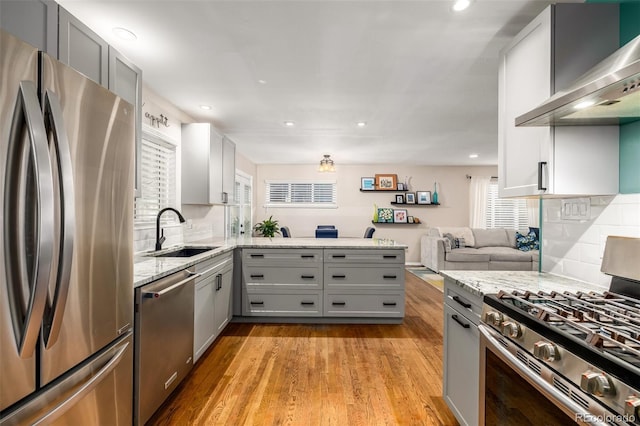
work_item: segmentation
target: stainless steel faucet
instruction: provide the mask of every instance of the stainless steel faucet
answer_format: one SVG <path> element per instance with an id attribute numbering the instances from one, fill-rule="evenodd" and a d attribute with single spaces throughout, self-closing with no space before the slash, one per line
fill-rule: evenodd
<path id="1" fill-rule="evenodd" d="M 160 228 L 160 219 L 162 214 L 167 211 L 172 211 L 176 213 L 181 224 L 185 222 L 184 218 L 179 211 L 171 207 L 167 207 L 159 211 L 157 215 L 156 222 L 156 237 L 155 250 L 158 251 L 162 249 L 162 244 L 166 239 L 164 236 L 164 230 Z"/>

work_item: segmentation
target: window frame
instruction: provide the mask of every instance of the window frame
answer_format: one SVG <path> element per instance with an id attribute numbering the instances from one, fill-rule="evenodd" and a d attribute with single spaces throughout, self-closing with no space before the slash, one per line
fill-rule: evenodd
<path id="1" fill-rule="evenodd" d="M 499 185 L 497 180 L 491 180 L 487 188 L 487 204 L 485 214 L 485 228 L 490 229 L 503 228 L 521 230 L 526 229 L 530 226 L 529 221 L 529 216 L 527 204 L 525 199 L 515 198 L 499 198 Z M 504 215 L 515 218 L 511 223 L 500 222 L 500 217 L 496 218 L 499 213 L 496 208 L 497 207 L 501 210 L 507 210 L 511 208 L 513 215 Z"/>

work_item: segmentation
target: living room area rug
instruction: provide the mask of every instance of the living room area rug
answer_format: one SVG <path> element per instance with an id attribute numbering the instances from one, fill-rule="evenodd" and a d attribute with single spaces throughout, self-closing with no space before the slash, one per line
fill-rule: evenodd
<path id="1" fill-rule="evenodd" d="M 437 288 L 441 291 L 443 291 L 443 287 L 444 281 L 443 277 L 427 268 L 423 266 L 418 267 L 406 267 L 406 270 L 429 284 Z"/>

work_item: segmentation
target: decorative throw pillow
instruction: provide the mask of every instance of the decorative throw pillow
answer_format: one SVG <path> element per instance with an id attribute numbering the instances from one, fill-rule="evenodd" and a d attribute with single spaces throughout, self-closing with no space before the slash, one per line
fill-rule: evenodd
<path id="1" fill-rule="evenodd" d="M 529 232 L 533 232 L 534 233 L 537 240 L 539 240 L 539 228 L 537 227 L 529 227 Z"/>
<path id="2" fill-rule="evenodd" d="M 460 238 L 455 237 L 451 234 L 450 233 L 446 233 L 442 236 L 447 239 L 449 242 L 451 249 L 463 248 L 466 247 L 465 243 L 465 239 L 460 237 Z"/>
<path id="3" fill-rule="evenodd" d="M 516 232 L 516 246 L 518 250 L 524 251 L 539 250 L 539 242 L 534 232 L 529 232 L 528 234 L 524 235 L 519 232 Z"/>

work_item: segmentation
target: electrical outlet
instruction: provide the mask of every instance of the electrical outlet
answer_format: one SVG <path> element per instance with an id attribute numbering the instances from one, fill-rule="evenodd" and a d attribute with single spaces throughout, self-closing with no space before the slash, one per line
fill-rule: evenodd
<path id="1" fill-rule="evenodd" d="M 588 220 L 590 217 L 590 198 L 579 198 L 577 199 L 572 199 L 562 200 L 561 219 L 564 220 Z"/>
<path id="2" fill-rule="evenodd" d="M 187 219 L 186 222 L 186 229 L 193 229 L 193 223 L 192 219 Z"/>

